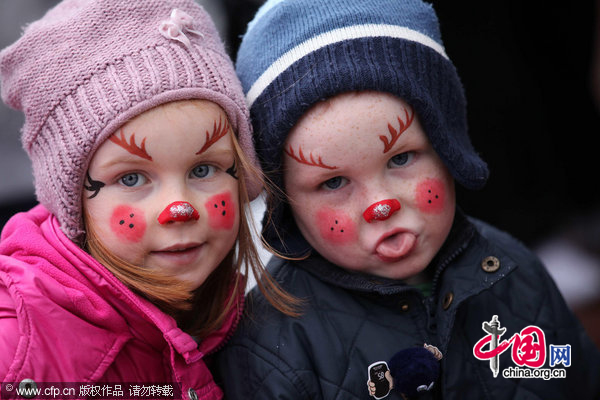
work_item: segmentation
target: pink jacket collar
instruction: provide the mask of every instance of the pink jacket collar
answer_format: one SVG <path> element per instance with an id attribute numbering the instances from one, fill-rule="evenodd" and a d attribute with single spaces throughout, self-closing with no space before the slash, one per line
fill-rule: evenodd
<path id="1" fill-rule="evenodd" d="M 44 336 L 53 332 L 44 332 L 45 309 L 55 310 L 59 319 L 62 313 L 71 324 L 66 329 L 77 330 L 80 340 L 76 342 L 68 341 L 59 344 L 61 354 L 69 354 L 86 345 L 86 341 L 93 343 L 93 348 L 106 350 L 91 352 L 73 366 L 74 370 L 83 368 L 90 371 L 89 380 L 93 381 L 101 377 L 121 348 L 132 335 L 132 329 L 150 343 L 158 348 L 169 345 L 173 352 L 181 354 L 186 363 L 191 363 L 216 350 L 232 334 L 240 317 L 243 306 L 243 286 L 238 294 L 237 306 L 228 316 L 222 327 L 204 340 L 198 345 L 191 336 L 180 330 L 172 317 L 165 314 L 147 300 L 135 294 L 93 258 L 67 238 L 60 229 L 57 219 L 40 205 L 25 213 L 18 214 L 7 223 L 0 237 L 0 274 L 11 282 L 9 290 L 17 291 L 17 308 L 20 315 L 25 317 L 19 319 L 20 329 L 24 336 L 20 341 L 15 361 L 5 380 L 17 380 L 22 378 L 20 373 L 34 355 L 28 354 Z M 61 375 L 62 379 L 75 378 Z M 70 375 L 69 370 L 62 375 Z"/>

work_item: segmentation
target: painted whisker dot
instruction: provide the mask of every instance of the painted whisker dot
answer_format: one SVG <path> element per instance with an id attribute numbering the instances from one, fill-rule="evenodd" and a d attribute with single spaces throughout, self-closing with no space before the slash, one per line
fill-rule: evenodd
<path id="1" fill-rule="evenodd" d="M 234 225 L 236 221 L 236 203 L 233 201 L 229 192 L 225 192 L 212 196 L 205 204 L 206 209 L 208 212 L 209 224 L 212 228 L 223 229 L 231 229 Z"/>
<path id="2" fill-rule="evenodd" d="M 356 239 L 356 233 L 352 219 L 346 214 L 337 210 L 327 208 L 323 208 L 316 213 L 316 224 L 323 239 L 331 243 L 340 245 L 347 244 Z"/>
<path id="3" fill-rule="evenodd" d="M 110 222 L 112 231 L 120 238 L 132 242 L 139 242 L 144 235 L 146 229 L 146 225 L 143 212 L 126 205 L 120 205 L 114 209 Z"/>
<path id="4" fill-rule="evenodd" d="M 445 204 L 445 189 L 444 184 L 441 180 L 434 178 L 428 178 L 420 182 L 417 186 L 415 199 L 420 210 L 427 213 L 438 214 L 444 210 Z"/>

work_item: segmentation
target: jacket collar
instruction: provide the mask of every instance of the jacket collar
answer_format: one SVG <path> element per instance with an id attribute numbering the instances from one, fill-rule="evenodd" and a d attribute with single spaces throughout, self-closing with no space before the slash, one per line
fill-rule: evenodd
<path id="1" fill-rule="evenodd" d="M 81 341 L 91 340 L 90 345 L 96 349 L 104 348 L 106 352 L 94 352 L 76 362 L 85 370 L 96 370 L 90 380 L 101 377 L 104 372 L 97 365 L 109 366 L 122 347 L 135 335 L 160 351 L 168 345 L 173 353 L 179 353 L 187 363 L 191 363 L 216 350 L 230 336 L 238 323 L 243 305 L 244 288 L 242 283 L 236 293 L 230 293 L 237 298 L 222 326 L 199 344 L 189 335 L 178 328 L 174 319 L 161 311 L 153 304 L 144 298 L 134 293 L 97 261 L 68 238 L 61 230 L 58 220 L 40 205 L 27 212 L 18 214 L 9 221 L 1 233 L 0 254 L 10 257 L 19 268 L 28 268 L 29 274 L 36 274 L 38 285 L 42 285 L 46 294 L 41 301 L 58 313 L 65 313 L 73 322 L 89 329 L 88 335 L 82 335 Z M 27 340 L 36 340 L 44 333 L 31 328 Z M 69 293 L 69 301 L 65 300 L 63 291 Z M 53 288 L 67 288 L 55 292 Z M 26 281 L 15 284 L 27 285 Z M 45 318 L 39 315 L 39 322 Z M 31 313 L 39 308 L 32 308 Z"/>
<path id="2" fill-rule="evenodd" d="M 468 299 L 490 288 L 505 278 L 518 267 L 517 263 L 503 248 L 498 246 L 495 240 L 488 240 L 488 226 L 477 221 L 474 235 L 471 243 L 453 263 L 451 268 L 444 270 L 437 284 L 437 297 L 429 304 L 436 316 L 439 348 L 444 354 L 447 348 L 457 312 L 460 306 Z M 492 262 L 493 268 L 488 267 L 488 262 Z"/>
<path id="3" fill-rule="evenodd" d="M 517 266 L 516 262 L 504 251 L 486 238 L 485 225 L 479 222 L 475 223 L 457 208 L 455 219 L 447 240 L 425 271 L 431 276 L 433 286 L 432 295 L 425 300 L 425 304 L 437 321 L 437 344 L 442 353 L 446 352 L 458 308 L 464 301 L 491 287 L 511 273 Z M 394 295 L 416 289 L 401 281 L 382 278 L 366 274 L 347 271 L 334 265 L 315 253 L 304 260 L 298 262 L 299 266 L 318 278 L 334 286 L 376 296 Z M 499 261 L 499 268 L 493 271 L 486 271 L 483 265 L 490 257 Z"/>
<path id="4" fill-rule="evenodd" d="M 359 292 L 386 295 L 397 294 L 414 288 L 403 281 L 390 279 L 359 272 L 348 271 L 333 264 L 313 250 L 311 255 L 305 259 L 298 262 L 298 265 L 321 280 L 338 287 Z M 457 209 L 451 230 L 442 247 L 425 271 L 432 281 L 435 290 L 437 282 L 445 269 L 451 262 L 467 248 L 475 233 L 475 228 L 461 210 Z"/>

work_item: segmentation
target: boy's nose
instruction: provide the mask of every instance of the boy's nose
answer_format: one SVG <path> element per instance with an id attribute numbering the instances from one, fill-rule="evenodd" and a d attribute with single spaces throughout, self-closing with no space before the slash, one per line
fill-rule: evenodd
<path id="1" fill-rule="evenodd" d="M 181 201 L 177 201 L 168 205 L 161 213 L 158 217 L 158 221 L 160 224 L 164 224 L 172 222 L 185 222 L 191 220 L 199 220 L 199 213 L 189 202 Z"/>
<path id="2" fill-rule="evenodd" d="M 376 221 L 380 221 L 385 220 L 392 216 L 396 211 L 400 210 L 401 206 L 399 201 L 396 199 L 386 199 L 377 202 L 371 205 L 363 212 L 363 216 L 365 220 L 369 223 Z"/>

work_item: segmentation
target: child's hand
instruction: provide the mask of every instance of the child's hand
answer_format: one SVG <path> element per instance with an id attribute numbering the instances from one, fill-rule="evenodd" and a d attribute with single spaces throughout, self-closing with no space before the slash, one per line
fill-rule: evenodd
<path id="1" fill-rule="evenodd" d="M 375 383 L 374 383 L 370 380 L 368 382 L 369 392 L 370 396 L 374 397 L 376 389 L 375 387 Z"/>
<path id="2" fill-rule="evenodd" d="M 387 372 L 386 370 L 385 376 L 389 383 L 389 387 L 391 391 L 392 390 L 394 386 L 393 381 L 393 379 L 389 370 Z"/>
<path id="3" fill-rule="evenodd" d="M 375 397 L 376 388 L 375 383 L 370 380 L 366 383 L 368 383 L 369 391 L 370 396 Z M 389 384 L 389 390 L 390 392 L 393 388 L 393 379 L 389 371 L 389 370 L 385 372 L 385 377 L 387 380 Z"/>

